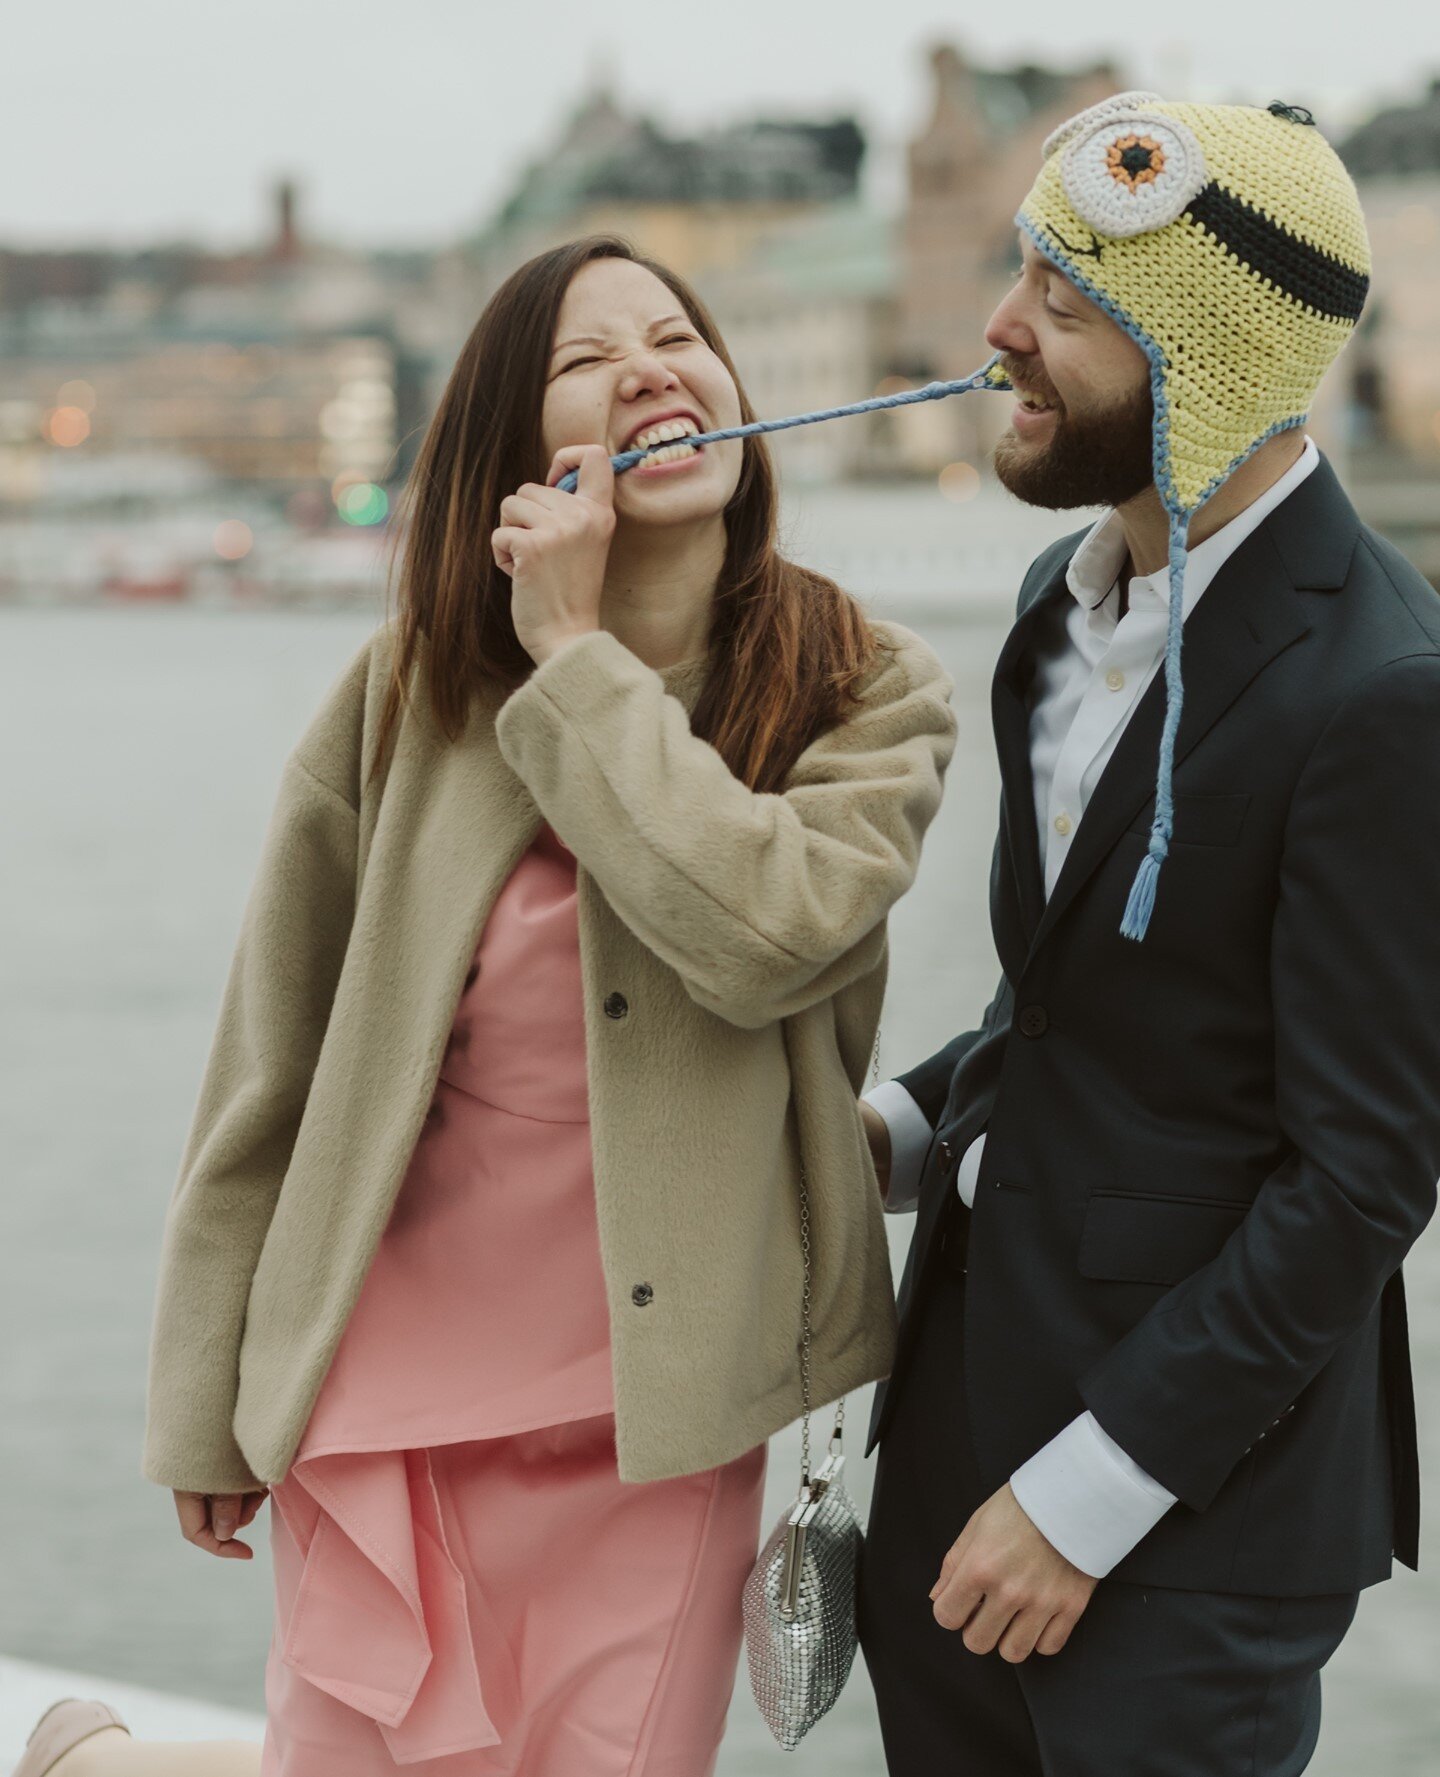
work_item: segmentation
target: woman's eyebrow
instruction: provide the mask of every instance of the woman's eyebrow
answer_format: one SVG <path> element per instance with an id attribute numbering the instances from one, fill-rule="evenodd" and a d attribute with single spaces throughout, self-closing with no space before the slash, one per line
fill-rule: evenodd
<path id="1" fill-rule="evenodd" d="M 646 331 L 653 332 L 664 326 L 679 322 L 687 326 L 693 325 L 685 315 L 671 314 L 660 318 L 652 322 Z M 606 341 L 596 336 L 579 336 L 556 345 L 551 355 L 570 346 L 583 344 L 604 345 Z"/>

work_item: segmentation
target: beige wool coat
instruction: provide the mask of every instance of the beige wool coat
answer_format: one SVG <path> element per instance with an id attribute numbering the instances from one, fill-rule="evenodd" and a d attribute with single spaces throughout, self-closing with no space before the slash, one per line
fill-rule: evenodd
<path id="1" fill-rule="evenodd" d="M 575 854 L 596 1198 L 611 1327 L 620 1476 L 637 1482 L 707 1469 L 746 1451 L 798 1415 L 802 1272 L 797 1191 L 802 1153 L 812 1198 L 816 1404 L 888 1372 L 895 1321 L 880 1201 L 857 1106 L 879 1018 L 887 964 L 886 914 L 911 883 L 955 739 L 948 678 L 927 645 L 897 625 L 877 624 L 885 651 L 863 685 L 863 705 L 804 751 L 780 793 L 753 794 L 688 726 L 707 672 L 703 659 L 656 673 L 605 631 L 572 641 L 511 694 L 482 693 L 463 738 L 446 743 L 418 700 L 404 718 L 384 778 L 367 777 L 389 668 L 385 630 L 364 647 L 288 760 L 166 1224 L 152 1346 L 144 1471 L 155 1483 L 196 1492 L 244 1491 L 285 1477 L 379 1241 L 428 1110 L 467 969 L 496 896 L 545 818 Z"/>

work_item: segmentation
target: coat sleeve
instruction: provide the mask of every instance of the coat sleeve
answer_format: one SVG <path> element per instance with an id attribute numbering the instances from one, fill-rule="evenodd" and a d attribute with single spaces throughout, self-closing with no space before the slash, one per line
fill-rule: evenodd
<path id="1" fill-rule="evenodd" d="M 1440 917 L 1440 855 L 1430 813 L 1440 802 L 1440 658 L 1427 653 L 1392 662 L 1371 675 L 1333 716 L 1301 775 L 1287 823 L 1270 960 L 1276 1041 L 1276 1105 L 1290 1155 L 1264 1183 L 1250 1209 L 1217 1257 L 1165 1296 L 1082 1381 L 1080 1393 L 1102 1427 L 1140 1466 L 1194 1510 L 1206 1507 L 1241 1457 L 1374 1311 L 1384 1287 L 1433 1213 L 1440 1166 Z"/>
<path id="2" fill-rule="evenodd" d="M 889 626 L 897 641 L 867 685 L 860 708 L 805 749 L 782 792 L 755 793 L 734 777 L 717 751 L 692 733 L 686 711 L 654 672 L 605 631 L 584 636 L 550 658 L 501 708 L 496 729 L 502 752 L 623 922 L 680 976 L 693 1000 L 739 1027 L 756 1028 L 824 1000 L 877 965 L 884 951 L 886 914 L 913 882 L 923 835 L 937 809 L 955 732 L 948 677 L 920 639 Z"/>
<path id="3" fill-rule="evenodd" d="M 329 1016 L 352 921 L 356 884 L 357 812 L 346 797 L 303 762 L 304 743 L 287 764 L 222 1001 L 215 1037 L 165 1226 L 150 1358 L 144 1473 L 160 1485 L 196 1492 L 235 1492 L 259 1487 L 232 1434 L 240 1351 L 250 1286 L 291 1154 Z M 333 708 L 322 713 L 311 738 L 336 719 Z"/>

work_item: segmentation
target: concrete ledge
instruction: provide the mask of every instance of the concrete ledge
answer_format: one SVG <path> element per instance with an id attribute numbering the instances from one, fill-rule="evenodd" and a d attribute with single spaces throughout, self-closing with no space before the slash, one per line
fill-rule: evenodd
<path id="1" fill-rule="evenodd" d="M 105 1678 L 61 1671 L 0 1656 L 0 1772 L 8 1772 L 18 1760 L 34 1724 L 51 1704 L 66 1697 L 101 1700 L 116 1709 L 138 1740 L 250 1740 L 259 1743 L 264 1735 L 264 1717 L 190 1699 L 147 1690 Z"/>

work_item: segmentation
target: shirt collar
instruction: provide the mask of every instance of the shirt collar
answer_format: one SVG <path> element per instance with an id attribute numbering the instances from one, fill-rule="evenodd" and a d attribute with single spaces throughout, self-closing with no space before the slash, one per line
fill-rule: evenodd
<path id="1" fill-rule="evenodd" d="M 1320 456 L 1314 441 L 1307 436 L 1300 457 L 1282 476 L 1245 509 L 1189 552 L 1185 575 L 1184 614 L 1187 618 L 1206 588 L 1232 554 L 1316 467 Z M 1114 589 L 1126 555 L 1126 542 L 1119 514 L 1112 510 L 1101 516 L 1082 540 L 1067 569 L 1066 582 L 1073 597 L 1086 610 L 1096 614 Z M 1128 584 L 1131 608 L 1169 610 L 1168 565 L 1151 575 L 1133 577 Z"/>

